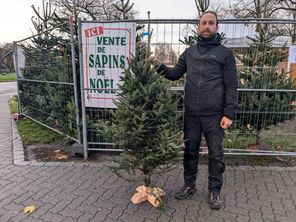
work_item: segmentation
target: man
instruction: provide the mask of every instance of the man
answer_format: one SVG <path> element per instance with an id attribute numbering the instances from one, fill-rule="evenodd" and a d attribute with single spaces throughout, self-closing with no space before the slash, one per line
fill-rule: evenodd
<path id="1" fill-rule="evenodd" d="M 186 78 L 184 104 L 184 133 L 185 147 L 183 164 L 184 168 L 184 185 L 180 191 L 175 194 L 175 198 L 180 200 L 188 198 L 196 192 L 196 179 L 198 168 L 198 156 L 202 132 L 205 137 L 209 151 L 209 159 L 208 163 L 209 171 L 208 181 L 209 199 L 210 207 L 217 210 L 221 208 L 220 192 L 223 182 L 223 175 L 225 168 L 224 159 L 223 144 L 224 130 L 230 127 L 235 116 L 235 110 L 237 106 L 237 81 L 235 60 L 232 52 L 220 44 L 221 36 L 217 33 L 218 27 L 217 15 L 211 11 L 207 11 L 201 16 L 198 28 L 199 35 L 197 44 L 186 49 L 179 59 L 175 67 L 169 68 L 162 64 L 157 67 L 157 72 L 161 73 L 168 79 L 173 80 L 177 80 L 186 73 Z"/>

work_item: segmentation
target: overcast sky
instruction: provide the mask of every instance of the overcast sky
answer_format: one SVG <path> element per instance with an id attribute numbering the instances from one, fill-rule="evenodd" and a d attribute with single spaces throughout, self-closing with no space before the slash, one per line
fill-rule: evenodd
<path id="1" fill-rule="evenodd" d="M 31 35 L 30 27 L 32 29 L 31 17 L 34 15 L 31 5 L 33 4 L 37 7 L 42 5 L 42 0 L 0 0 L 0 13 L 1 17 L 0 22 L 0 27 L 1 31 L 0 38 L 0 43 L 11 42 L 16 40 L 20 40 Z M 196 18 L 197 12 L 195 5 L 194 0 L 130 0 L 135 3 L 134 9 L 140 12 L 139 13 L 138 18 L 147 18 L 147 10 L 151 11 L 151 18 Z"/>

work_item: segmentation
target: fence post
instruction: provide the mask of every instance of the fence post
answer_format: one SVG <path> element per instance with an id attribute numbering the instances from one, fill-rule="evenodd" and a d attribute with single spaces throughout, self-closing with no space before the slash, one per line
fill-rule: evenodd
<path id="1" fill-rule="evenodd" d="M 75 113 L 76 117 L 77 133 L 77 138 L 80 144 L 82 143 L 81 140 L 80 124 L 79 111 L 78 99 L 77 80 L 76 70 L 75 55 L 76 57 L 75 49 L 75 45 L 73 23 L 73 18 L 71 15 L 70 19 L 70 23 L 71 41 L 71 47 L 72 65 L 72 70 L 74 87 L 74 91 L 75 109 L 76 107 Z"/>
<path id="2" fill-rule="evenodd" d="M 80 74 L 81 100 L 82 115 L 83 133 L 84 156 L 85 161 L 88 157 L 87 146 L 88 146 L 87 135 L 86 116 L 85 100 L 84 85 L 83 63 L 82 46 L 83 48 L 82 41 L 82 35 L 81 24 L 81 20 L 82 19 L 78 18 L 78 22 L 79 38 L 79 56 L 80 70 Z"/>
<path id="3" fill-rule="evenodd" d="M 21 102 L 19 88 L 19 79 L 18 81 L 19 76 L 18 59 L 18 49 L 17 44 L 14 40 L 13 45 L 14 56 L 15 66 L 16 77 L 17 89 L 18 105 L 18 114 L 20 115 L 22 112 L 21 106 Z"/>
<path id="4" fill-rule="evenodd" d="M 151 46 L 150 43 L 151 45 L 151 38 L 152 34 L 150 28 L 151 28 L 150 25 L 150 11 L 147 12 L 148 18 L 148 52 L 146 56 L 148 59 L 151 55 L 150 56 L 151 51 L 151 47 L 150 49 Z"/>

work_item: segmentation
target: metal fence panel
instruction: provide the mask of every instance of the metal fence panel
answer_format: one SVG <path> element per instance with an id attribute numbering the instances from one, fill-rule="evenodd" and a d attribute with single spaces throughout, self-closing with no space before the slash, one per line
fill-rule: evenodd
<path id="1" fill-rule="evenodd" d="M 296 92 L 295 84 L 291 82 L 296 76 L 296 65 L 288 62 L 288 54 L 289 48 L 296 40 L 295 28 L 296 20 L 250 19 L 229 19 L 219 21 L 219 31 L 223 37 L 223 44 L 234 52 L 237 62 L 239 86 L 239 106 L 233 127 L 226 131 L 226 136 L 224 142 L 225 150 L 234 155 L 279 155 L 294 155 L 296 147 L 296 121 L 295 116 Z M 56 28 L 18 42 L 14 46 L 19 97 L 20 113 L 54 130 L 66 135 L 79 143 L 81 134 L 79 127 L 83 124 L 84 154 L 87 158 L 87 151 L 94 150 L 114 150 L 111 142 L 98 133 L 95 124 L 100 120 L 106 121 L 111 119 L 111 113 L 112 109 L 96 107 L 85 107 L 84 98 L 84 93 L 91 89 L 84 88 L 83 78 L 79 79 L 76 73 L 76 67 L 82 66 L 82 54 L 80 54 L 79 61 L 75 54 L 75 48 L 78 44 L 74 40 L 72 28 L 72 35 L 66 36 L 57 31 L 62 27 Z M 196 40 L 196 20 L 169 20 L 164 19 L 160 20 L 132 20 L 140 27 L 138 34 L 142 42 L 150 46 L 153 56 L 167 65 L 174 65 L 179 57 L 186 48 Z M 177 91 L 182 98 L 185 78 L 171 82 L 171 89 Z M 182 102 L 176 111 L 183 112 Z M 182 120 L 176 127 L 182 130 Z M 80 50 L 83 45 L 80 38 Z M 203 140 L 201 146 L 207 146 Z M 79 69 L 83 77 L 83 69 Z M 115 22 L 127 22 L 125 21 L 111 21 Z M 26 62 L 22 65 L 22 59 Z M 81 101 L 77 98 L 81 96 Z"/>
<path id="2" fill-rule="evenodd" d="M 14 43 L 14 47 L 16 66 L 17 80 L 19 100 L 19 113 L 37 122 L 78 142 L 80 141 L 79 117 L 78 102 L 76 84 L 76 76 L 74 67 L 72 63 L 75 59 L 73 39 L 60 32 L 66 26 L 70 25 L 67 23 L 47 31 Z"/>
<path id="3" fill-rule="evenodd" d="M 288 62 L 288 53 L 289 47 L 295 40 L 296 35 L 293 31 L 296 24 L 295 20 L 251 19 L 219 20 L 219 31 L 223 37 L 223 44 L 234 52 L 237 60 L 239 87 L 239 106 L 233 127 L 226 131 L 226 136 L 224 142 L 225 150 L 232 154 L 246 155 L 250 154 L 255 155 L 293 155 L 296 147 L 296 121 L 295 117 L 296 85 L 292 81 L 296 76 L 296 67 Z M 150 45 L 153 56 L 165 64 L 174 65 L 181 54 L 195 39 L 196 33 L 196 20 L 163 20 L 136 20 L 137 24 L 143 26 L 138 33 L 142 41 Z M 85 108 L 85 116 L 86 144 L 87 150 L 113 150 L 112 143 L 98 134 L 94 124 L 99 119 L 106 121 L 111 118 L 110 109 L 102 108 Z M 171 83 L 173 90 L 179 91 L 182 97 L 185 78 Z M 178 111 L 182 112 L 182 103 Z M 204 140 L 201 146 L 206 146 Z M 84 88 L 83 91 L 90 90 Z M 181 124 L 177 127 L 182 128 Z"/>

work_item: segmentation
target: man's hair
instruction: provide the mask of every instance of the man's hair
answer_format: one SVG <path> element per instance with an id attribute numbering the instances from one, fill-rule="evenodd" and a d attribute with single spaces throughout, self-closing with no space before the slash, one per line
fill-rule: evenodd
<path id="1" fill-rule="evenodd" d="M 218 27 L 218 18 L 217 14 L 213 11 L 207 11 L 203 13 L 200 17 L 199 23 L 200 25 L 200 21 L 202 17 L 206 14 L 210 14 L 209 13 L 214 15 L 216 19 L 216 24 Z"/>

